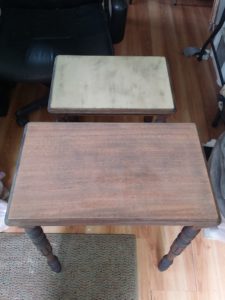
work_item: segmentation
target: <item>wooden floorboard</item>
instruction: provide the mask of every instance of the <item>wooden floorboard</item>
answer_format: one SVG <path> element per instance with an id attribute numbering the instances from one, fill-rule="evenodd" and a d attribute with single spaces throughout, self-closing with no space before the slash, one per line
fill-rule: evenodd
<path id="1" fill-rule="evenodd" d="M 174 115 L 170 117 L 169 122 L 196 122 L 201 142 L 205 142 L 211 138 L 216 138 L 224 129 L 223 124 L 215 129 L 210 126 L 217 109 L 216 98 L 218 90 L 216 84 L 214 70 L 210 61 L 204 61 L 200 63 L 193 58 L 185 58 L 182 54 L 182 49 L 187 46 L 201 46 L 208 35 L 208 23 L 211 11 L 208 0 L 206 7 L 204 0 L 198 2 L 204 6 L 189 6 L 191 1 L 194 5 L 194 0 L 179 0 L 177 6 L 172 6 L 170 0 L 134 0 L 134 4 L 129 7 L 126 35 L 124 41 L 115 47 L 117 55 L 163 55 L 167 57 L 177 111 Z M 44 228 L 48 232 L 101 233 L 136 233 L 137 240 L 139 300 L 187 300 L 225 300 L 224 288 L 225 274 L 224 268 L 225 262 L 225 244 L 214 241 L 206 240 L 201 233 L 183 254 L 175 260 L 174 265 L 167 271 L 161 274 L 157 269 L 157 263 L 161 255 L 168 251 L 170 244 L 179 231 L 180 227 L 118 226 L 74 226 L 70 227 L 52 227 Z M 46 90 L 43 86 L 34 84 L 26 85 L 20 84 L 12 92 L 12 101 L 8 118 L 0 118 L 0 170 L 7 172 L 6 184 L 10 186 L 15 166 L 22 130 L 16 125 L 14 114 L 17 108 L 24 104 L 45 94 Z M 47 121 L 56 119 L 43 109 L 31 115 L 31 120 L 38 121 Z M 125 121 L 142 121 L 141 117 L 121 118 Z M 21 231 L 16 228 L 11 228 L 10 231 Z M 110 121 L 119 119 L 111 116 Z M 87 120 L 100 120 L 91 117 Z"/>

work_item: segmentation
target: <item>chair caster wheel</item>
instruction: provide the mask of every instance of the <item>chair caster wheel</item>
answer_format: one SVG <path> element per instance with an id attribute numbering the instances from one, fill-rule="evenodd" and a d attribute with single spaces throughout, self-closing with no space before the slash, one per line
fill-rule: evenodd
<path id="1" fill-rule="evenodd" d="M 219 121 L 213 121 L 212 123 L 212 127 L 215 128 L 217 128 L 219 123 Z"/>
<path id="2" fill-rule="evenodd" d="M 200 53 L 201 49 L 202 48 L 192 47 L 187 47 L 183 49 L 183 54 L 187 57 L 195 56 L 196 55 Z"/>
<path id="3" fill-rule="evenodd" d="M 20 117 L 17 117 L 16 120 L 17 124 L 21 127 L 23 127 L 29 122 L 28 118 L 22 117 L 24 118 Z"/>

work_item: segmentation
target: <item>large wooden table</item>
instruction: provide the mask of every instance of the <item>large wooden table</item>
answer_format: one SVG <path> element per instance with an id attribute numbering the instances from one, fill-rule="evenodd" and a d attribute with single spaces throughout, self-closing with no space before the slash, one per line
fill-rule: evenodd
<path id="1" fill-rule="evenodd" d="M 81 115 L 116 115 L 120 114 L 127 115 L 142 115 L 147 116 L 152 115 L 161 120 L 175 111 L 175 107 L 171 90 L 169 75 L 165 57 L 145 56 L 62 56 L 58 55 L 55 62 L 48 108 L 50 113 Z"/>
<path id="2" fill-rule="evenodd" d="M 30 123 L 25 130 L 20 156 L 11 192 L 6 221 L 8 225 L 14 225 L 25 227 L 26 231 L 36 245 L 47 258 L 49 264 L 55 272 L 59 272 L 61 268 L 57 257 L 53 255 L 51 247 L 40 226 L 44 225 L 107 224 L 149 224 L 184 225 L 183 230 L 172 245 L 170 251 L 159 263 L 159 269 L 164 270 L 168 268 L 176 255 L 180 254 L 202 228 L 218 224 L 219 219 L 195 124 L 136 123 Z"/>

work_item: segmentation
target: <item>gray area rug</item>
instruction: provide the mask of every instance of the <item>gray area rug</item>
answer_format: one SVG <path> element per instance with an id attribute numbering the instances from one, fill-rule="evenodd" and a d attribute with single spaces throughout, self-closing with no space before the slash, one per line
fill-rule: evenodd
<path id="1" fill-rule="evenodd" d="M 62 265 L 62 272 L 58 274 L 51 272 L 47 264 L 46 260 L 36 249 L 32 243 L 25 234 L 12 234 L 0 233 L 0 300 L 7 300 L 77 300 L 137 300 L 136 240 L 134 235 L 99 235 L 69 234 L 48 234 L 48 237 L 53 246 L 54 252 L 59 258 Z"/>

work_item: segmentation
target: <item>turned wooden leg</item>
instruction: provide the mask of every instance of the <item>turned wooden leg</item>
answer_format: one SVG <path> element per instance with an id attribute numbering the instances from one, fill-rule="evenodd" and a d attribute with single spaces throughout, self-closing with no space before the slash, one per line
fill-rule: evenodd
<path id="1" fill-rule="evenodd" d="M 34 244 L 37 248 L 42 254 L 44 256 L 46 256 L 48 265 L 49 265 L 53 272 L 59 273 L 61 270 L 61 265 L 58 259 L 54 254 L 53 256 L 52 247 L 45 234 L 40 226 L 34 226 L 36 227 L 29 228 L 25 228 L 25 231 Z"/>
<path id="2" fill-rule="evenodd" d="M 185 228 L 184 226 L 181 232 L 177 237 L 170 248 L 169 253 L 163 257 L 160 261 L 158 265 L 158 267 L 160 271 L 164 271 L 168 269 L 171 264 L 172 264 L 175 257 L 182 253 L 182 252 L 191 242 L 200 231 L 201 229 L 193 227 L 194 226 L 186 226 Z"/>
<path id="3" fill-rule="evenodd" d="M 74 115 L 70 115 L 64 114 L 62 115 L 58 115 L 57 120 L 57 121 L 62 122 L 80 122 L 80 116 Z"/>
<path id="4" fill-rule="evenodd" d="M 152 123 L 153 119 L 153 116 L 144 116 L 144 122 L 147 123 Z"/>
<path id="5" fill-rule="evenodd" d="M 158 123 L 165 123 L 167 119 L 167 115 L 157 115 L 155 118 L 155 122 Z"/>
<path id="6" fill-rule="evenodd" d="M 144 122 L 147 123 L 153 123 L 151 122 L 160 123 L 165 123 L 167 119 L 167 115 L 158 115 L 154 116 L 144 116 Z"/>

